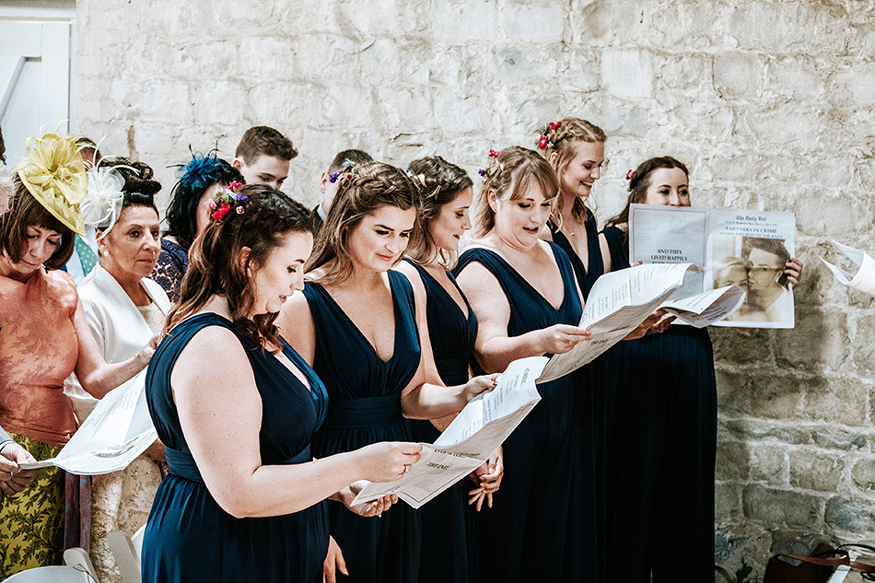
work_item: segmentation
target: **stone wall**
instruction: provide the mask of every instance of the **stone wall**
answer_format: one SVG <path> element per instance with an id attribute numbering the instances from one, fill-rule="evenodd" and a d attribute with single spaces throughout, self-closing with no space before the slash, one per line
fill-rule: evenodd
<path id="1" fill-rule="evenodd" d="M 734 569 L 746 562 L 761 576 L 766 556 L 809 534 L 824 534 L 842 541 L 875 539 L 875 457 L 872 450 L 875 367 L 875 320 L 870 299 L 835 284 L 816 256 L 835 259 L 827 243 L 832 238 L 875 251 L 872 192 L 875 188 L 875 3 L 871 0 L 439 0 L 355 0 L 149 1 L 81 0 L 77 2 L 79 119 L 82 130 L 97 139 L 106 133 L 104 152 L 130 154 L 154 165 L 168 188 L 174 180 L 168 165 L 186 162 L 189 146 L 202 151 L 216 146 L 229 159 L 242 132 L 251 125 L 268 124 L 287 132 L 300 150 L 285 190 L 310 204 L 317 202 L 317 177 L 340 148 L 361 147 L 382 160 L 403 165 L 415 157 L 437 153 L 476 172 L 490 147 L 535 143 L 537 127 L 568 114 L 587 118 L 607 130 L 609 166 L 595 190 L 595 204 L 602 221 L 624 205 L 624 172 L 649 156 L 668 153 L 688 162 L 695 205 L 795 212 L 798 222 L 797 255 L 806 265 L 803 284 L 797 289 L 796 329 L 784 331 L 713 329 L 720 401 L 720 427 L 717 477 L 717 558 Z"/>

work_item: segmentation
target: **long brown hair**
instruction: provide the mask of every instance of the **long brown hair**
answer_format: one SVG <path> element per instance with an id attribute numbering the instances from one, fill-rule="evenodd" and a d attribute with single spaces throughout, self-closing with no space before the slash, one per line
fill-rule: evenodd
<path id="1" fill-rule="evenodd" d="M 483 185 L 472 206 L 472 231 L 475 238 L 481 238 L 490 232 L 495 224 L 495 213 L 489 205 L 488 196 L 492 190 L 498 200 L 520 200 L 534 181 L 540 186 L 547 200 L 555 199 L 558 193 L 559 185 L 556 173 L 549 163 L 535 151 L 518 146 L 512 146 L 500 151 L 499 155 L 489 157 L 489 166 L 483 172 Z"/>
<path id="2" fill-rule="evenodd" d="M 278 313 L 250 315 L 256 296 L 253 274 L 263 267 L 272 251 L 283 244 L 283 236 L 295 232 L 314 232 L 313 218 L 309 210 L 280 191 L 264 185 L 250 185 L 237 192 L 237 200 L 220 220 L 212 220 L 203 233 L 195 239 L 190 251 L 190 264 L 182 283 L 179 301 L 169 315 L 165 328 L 165 334 L 179 323 L 205 306 L 215 294 L 226 298 L 232 322 L 254 341 L 264 347 L 268 345 L 280 346 L 277 327 L 273 325 Z M 242 251 L 245 246 L 251 250 L 245 262 L 240 261 Z M 246 196 L 245 202 L 240 200 L 241 196 Z"/>
<path id="3" fill-rule="evenodd" d="M 450 269 L 454 266 L 456 254 L 443 249 L 437 249 L 429 229 L 430 223 L 439 216 L 444 205 L 452 203 L 461 191 L 473 185 L 473 181 L 462 168 L 448 162 L 439 155 L 415 160 L 408 165 L 408 170 L 420 187 L 420 196 L 418 218 L 420 237 L 408 246 L 407 255 L 411 260 L 420 264 L 427 263 L 437 256 L 444 267 Z"/>
<path id="4" fill-rule="evenodd" d="M 567 117 L 562 119 L 552 127 L 548 126 L 546 131 L 543 135 L 546 139 L 543 149 L 539 146 L 540 153 L 549 161 L 553 152 L 557 153 L 556 162 L 552 162 L 558 178 L 574 157 L 573 142 L 578 141 L 590 143 L 605 143 L 607 139 L 605 132 L 599 127 L 589 121 L 572 117 Z M 572 214 L 576 219 L 585 221 L 587 217 L 586 206 L 582 199 L 576 198 L 572 207 Z M 557 204 L 554 209 L 554 219 L 557 224 L 561 224 L 561 206 Z"/>
<path id="5" fill-rule="evenodd" d="M 361 223 L 364 218 L 384 206 L 394 207 L 404 210 L 416 207 L 419 192 L 405 171 L 385 163 L 376 162 L 368 164 L 357 165 L 339 176 L 340 185 L 325 222 L 318 234 L 313 253 L 305 268 L 308 272 L 332 262 L 330 271 L 312 280 L 325 285 L 343 282 L 351 276 L 353 269 L 348 246 L 350 233 Z M 416 227 L 410 237 L 410 244 L 414 244 L 420 235 Z"/>

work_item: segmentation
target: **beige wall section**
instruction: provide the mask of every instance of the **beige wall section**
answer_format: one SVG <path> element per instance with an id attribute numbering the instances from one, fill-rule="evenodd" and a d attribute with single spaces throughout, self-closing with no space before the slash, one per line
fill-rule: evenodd
<path id="1" fill-rule="evenodd" d="M 98 139 L 105 134 L 104 152 L 136 155 L 156 168 L 168 191 L 174 176 L 165 166 L 187 161 L 189 144 L 199 151 L 216 146 L 229 159 L 242 132 L 252 124 L 269 124 L 289 134 L 300 152 L 285 190 L 313 205 L 318 175 L 340 148 L 358 147 L 397 165 L 436 152 L 474 172 L 490 147 L 534 144 L 536 127 L 567 114 L 585 117 L 607 130 L 610 166 L 594 191 L 602 221 L 624 204 L 624 172 L 648 156 L 669 153 L 689 164 L 695 205 L 796 212 L 799 256 L 806 265 L 805 281 L 797 291 L 797 328 L 789 331 L 712 330 L 719 378 L 720 425 L 717 479 L 717 558 L 736 568 L 745 559 L 761 572 L 766 556 L 796 536 L 822 532 L 843 540 L 875 539 L 875 464 L 872 390 L 875 377 L 875 320 L 870 299 L 841 288 L 818 263 L 831 237 L 875 252 L 873 221 L 875 182 L 875 10 L 871 1 L 839 0 L 671 0 L 460 0 L 353 0 L 151 1 L 81 0 L 77 2 L 79 110 L 81 130 Z"/>

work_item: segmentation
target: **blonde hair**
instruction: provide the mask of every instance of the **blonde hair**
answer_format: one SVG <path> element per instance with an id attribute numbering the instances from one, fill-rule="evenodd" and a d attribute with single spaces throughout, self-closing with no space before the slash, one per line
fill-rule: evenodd
<path id="1" fill-rule="evenodd" d="M 494 192 L 498 200 L 521 200 L 533 182 L 538 184 L 547 200 L 556 199 L 559 189 L 559 184 L 556 172 L 549 163 L 535 151 L 518 146 L 513 146 L 500 151 L 498 156 L 490 157 L 488 167 L 483 174 L 483 186 L 475 198 L 471 213 L 472 231 L 475 238 L 481 238 L 490 232 L 495 225 L 495 214 L 489 204 L 488 197 L 490 191 Z"/>
<path id="2" fill-rule="evenodd" d="M 552 127 L 548 126 L 545 135 L 547 144 L 539 150 L 546 160 L 550 160 L 553 153 L 557 153 L 554 166 L 557 177 L 561 175 L 564 170 L 573 159 L 575 155 L 573 145 L 576 140 L 589 143 L 604 143 L 607 139 L 605 132 L 600 128 L 588 121 L 572 117 L 565 117 Z M 581 198 L 574 201 L 572 208 L 572 214 L 575 218 L 585 220 L 587 219 L 586 205 Z M 561 225 L 561 214 L 560 205 L 556 205 L 554 209 L 554 222 Z"/>
<path id="3" fill-rule="evenodd" d="M 420 190 L 418 210 L 418 218 L 420 237 L 408 246 L 407 255 L 411 260 L 419 264 L 427 263 L 437 256 L 440 263 L 445 269 L 452 269 L 455 265 L 458 253 L 437 248 L 430 231 L 430 223 L 438 218 L 444 206 L 455 201 L 460 192 L 473 185 L 473 181 L 462 168 L 448 162 L 439 156 L 416 159 L 408 165 L 408 170 Z"/>
<path id="4" fill-rule="evenodd" d="M 340 184 L 324 225 L 320 229 L 314 245 L 314 251 L 304 269 L 309 272 L 331 263 L 330 269 L 318 276 L 309 279 L 325 285 L 343 282 L 352 275 L 353 267 L 348 247 L 350 233 L 368 216 L 384 206 L 395 207 L 404 210 L 417 207 L 419 191 L 405 171 L 384 163 L 376 162 L 358 165 L 348 171 L 342 171 L 338 179 Z M 410 245 L 418 244 L 419 230 L 415 228 L 410 237 Z"/>

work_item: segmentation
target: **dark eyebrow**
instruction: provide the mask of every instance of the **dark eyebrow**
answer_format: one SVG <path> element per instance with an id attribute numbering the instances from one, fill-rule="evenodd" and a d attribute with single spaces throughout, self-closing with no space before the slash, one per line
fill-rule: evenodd
<path id="1" fill-rule="evenodd" d="M 375 224 L 373 228 L 380 228 L 386 230 L 395 232 L 393 231 L 396 230 L 390 227 L 382 224 Z"/>

